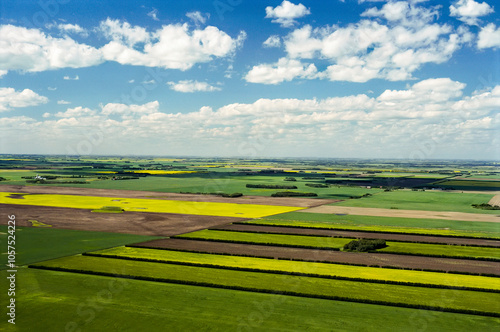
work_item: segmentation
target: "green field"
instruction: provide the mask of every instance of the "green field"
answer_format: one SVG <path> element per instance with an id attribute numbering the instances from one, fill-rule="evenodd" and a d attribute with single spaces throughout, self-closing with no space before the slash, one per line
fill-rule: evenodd
<path id="1" fill-rule="evenodd" d="M 172 213 L 218 216 L 255 218 L 269 215 L 283 213 L 301 209 L 303 208 L 296 207 L 244 204 L 208 202 L 148 199 L 90 196 L 66 195 L 44 194 L 45 195 L 27 194 L 23 195 L 22 198 L 11 198 L 12 193 L 0 192 L 0 204 L 11 204 L 60 207 L 96 210 L 100 210 L 104 207 L 119 207 L 126 211 Z"/>
<path id="2" fill-rule="evenodd" d="M 392 208 L 414 210 L 439 211 L 449 211 L 473 213 L 499 214 L 498 211 L 475 209 L 470 205 L 486 203 L 495 195 L 489 194 L 476 194 L 455 192 L 421 191 L 398 190 L 389 192 L 382 192 L 372 196 L 359 199 L 349 200 L 333 204 L 341 206 L 363 207 L 384 208 L 388 209 Z"/>
<path id="3" fill-rule="evenodd" d="M 350 281 L 253 272 L 219 269 L 137 261 L 87 256 L 71 256 L 39 263 L 34 266 L 49 269 L 53 268 L 67 271 L 95 273 L 103 273 L 112 276 L 132 276 L 136 278 L 152 278 L 163 281 L 209 285 L 265 292 L 282 292 L 310 297 L 318 296 L 335 299 L 347 299 L 364 302 L 370 301 L 395 305 L 405 305 L 417 307 L 430 307 L 445 310 L 452 310 L 500 315 L 500 293 L 488 293 L 463 290 L 429 288 Z"/>
<path id="4" fill-rule="evenodd" d="M 249 292 L 124 279 L 51 271 L 24 269 L 18 276 L 19 289 L 16 295 L 18 301 L 16 325 L 3 324 L 0 329 L 7 331 L 31 331 L 35 325 L 38 331 L 111 331 L 203 331 L 255 330 L 260 331 L 351 331 L 356 330 L 373 331 L 390 330 L 421 331 L 425 329 L 432 331 L 495 331 L 500 323 L 499 318 L 385 306 Z M 5 289 L 5 273 L 0 270 L 0 288 Z M 1 296 L 0 305 L 5 308 L 7 297 Z"/>
<path id="5" fill-rule="evenodd" d="M 220 241 L 227 241 L 241 243 L 247 243 L 264 244 L 286 246 L 310 248 L 320 248 L 329 249 L 334 248 L 339 249 L 352 240 L 352 239 L 308 236 L 294 235 L 272 234 L 256 233 L 238 232 L 211 230 L 202 230 L 194 232 L 175 236 L 177 238 L 198 239 Z"/>
<path id="6" fill-rule="evenodd" d="M 223 255 L 216 255 L 164 250 L 128 247 L 118 247 L 92 252 L 92 254 L 107 257 L 116 257 L 157 261 L 162 262 L 174 262 L 208 266 L 221 266 L 231 268 L 242 268 L 256 270 L 272 271 L 301 274 L 307 274 L 348 278 L 354 278 L 402 283 L 414 283 L 436 285 L 447 287 L 464 287 L 482 289 L 500 290 L 500 278 L 464 275 L 430 272 L 388 269 L 332 264 L 283 260 Z"/>
<path id="7" fill-rule="evenodd" d="M 313 227 L 317 223 L 322 223 L 334 226 L 340 225 L 353 226 L 385 226 L 383 227 L 409 228 L 417 230 L 423 230 L 428 229 L 434 231 L 443 231 L 443 235 L 447 235 L 446 231 L 455 231 L 459 234 L 463 232 L 465 237 L 468 232 L 477 233 L 481 236 L 489 237 L 500 236 L 498 223 L 488 222 L 457 221 L 451 220 L 429 219 L 405 218 L 369 216 L 327 214 L 315 213 L 292 212 L 254 220 L 257 222 L 264 222 L 268 221 L 277 222 L 281 221 L 286 222 L 292 221 L 310 223 Z"/>
<path id="8" fill-rule="evenodd" d="M 96 250 L 160 238 L 151 236 L 99 232 L 31 227 L 16 227 L 15 237 L 16 261 L 16 265 L 22 265 L 65 256 L 77 254 L 88 251 Z M 1 269 L 6 269 L 7 257 L 5 253 L 7 250 L 7 231 L 8 227 L 4 225 L 0 225 L 0 240 L 1 252 L 0 259 Z"/>

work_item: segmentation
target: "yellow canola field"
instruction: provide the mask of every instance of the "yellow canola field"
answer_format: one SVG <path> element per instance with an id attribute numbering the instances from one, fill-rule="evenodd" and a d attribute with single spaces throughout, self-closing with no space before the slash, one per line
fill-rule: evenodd
<path id="1" fill-rule="evenodd" d="M 138 171 L 133 171 L 133 173 L 139 173 L 158 174 L 184 174 L 191 173 L 195 173 L 198 171 L 177 171 L 159 170 L 140 170 Z"/>
<path id="2" fill-rule="evenodd" d="M 126 211 L 145 212 L 170 213 L 200 215 L 232 217 L 249 218 L 256 218 L 299 210 L 304 208 L 298 207 L 263 205 L 228 203 L 167 200 L 107 197 L 68 195 L 46 194 L 26 194 L 21 198 L 14 198 L 8 197 L 15 193 L 0 192 L 0 204 L 12 204 L 74 208 L 95 210 L 107 206 L 114 206 L 122 208 Z"/>

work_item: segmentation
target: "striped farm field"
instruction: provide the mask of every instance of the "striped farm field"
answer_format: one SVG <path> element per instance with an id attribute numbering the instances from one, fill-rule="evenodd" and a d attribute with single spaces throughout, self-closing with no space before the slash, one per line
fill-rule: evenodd
<path id="1" fill-rule="evenodd" d="M 386 233 L 411 234 L 422 235 L 430 235 L 452 237 L 488 238 L 495 239 L 500 239 L 500 235 L 498 233 L 494 233 L 470 231 L 458 231 L 446 229 L 432 229 L 412 227 L 383 226 L 373 225 L 351 225 L 328 222 L 305 221 L 301 220 L 293 220 L 271 219 L 265 218 L 267 219 L 257 219 L 244 222 L 247 224 L 258 225 L 280 226 L 304 228 L 311 228 L 354 231 L 362 231 Z"/>
<path id="2" fill-rule="evenodd" d="M 221 241 L 240 243 L 263 244 L 310 248 L 339 249 L 352 240 L 352 239 L 343 238 L 321 237 L 295 235 L 275 234 L 253 233 L 212 230 L 203 230 L 176 236 L 174 238 L 199 239 L 204 240 Z"/>
<path id="3" fill-rule="evenodd" d="M 448 245 L 436 244 L 413 243 L 401 242 L 394 242 L 386 242 L 388 246 L 382 249 L 378 249 L 377 252 L 383 252 L 399 254 L 405 254 L 431 256 L 438 256 L 460 258 L 467 258 L 493 260 L 500 260 L 500 248 L 491 248 L 467 246 Z"/>
<path id="4" fill-rule="evenodd" d="M 484 289 L 500 291 L 500 278 L 417 271 L 386 269 L 371 267 L 365 267 L 345 265 L 283 260 L 225 255 L 217 255 L 187 252 L 130 247 L 122 246 L 93 252 L 90 254 L 106 257 L 154 261 L 169 263 L 191 264 L 196 265 L 267 271 L 274 271 L 280 273 L 304 274 L 318 276 L 356 279 L 375 280 L 380 282 L 407 283 L 441 286 L 447 288 L 461 288 Z"/>
<path id="5" fill-rule="evenodd" d="M 203 230 L 177 236 L 175 238 L 182 238 L 215 241 L 223 241 L 239 243 L 245 243 L 275 245 L 298 247 L 325 249 L 340 249 L 346 244 L 352 240 L 351 238 L 339 238 L 297 235 L 274 234 L 226 231 L 216 230 Z M 378 249 L 377 252 L 383 252 L 401 254 L 446 257 L 480 259 L 493 260 L 500 260 L 500 248 L 490 248 L 452 245 L 432 244 L 386 241 L 387 247 L 382 249 Z"/>
<path id="6" fill-rule="evenodd" d="M 0 192 L 0 204 L 11 204 L 45 206 L 97 210 L 105 206 L 110 207 L 119 207 L 126 211 L 168 213 L 216 216 L 248 218 L 256 218 L 276 214 L 299 210 L 303 208 L 297 207 L 263 205 L 209 202 L 186 201 L 176 200 L 164 200 L 133 198 L 107 197 L 70 195 L 46 194 L 20 194 L 4 192 Z"/>
<path id="7" fill-rule="evenodd" d="M 31 267 L 64 271 L 140 279 L 167 282 L 179 283 L 263 292 L 269 292 L 308 297 L 315 297 L 362 302 L 431 309 L 485 315 L 500 316 L 500 293 L 489 293 L 466 290 L 428 288 L 399 285 L 394 285 L 309 277 L 255 272 L 229 270 L 161 263 L 86 256 L 71 256 L 36 264 Z"/>

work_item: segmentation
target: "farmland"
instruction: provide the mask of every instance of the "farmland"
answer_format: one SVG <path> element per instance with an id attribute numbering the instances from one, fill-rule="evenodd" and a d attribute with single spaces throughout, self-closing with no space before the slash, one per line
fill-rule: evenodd
<path id="1" fill-rule="evenodd" d="M 18 275 L 20 288 L 17 297 L 24 304 L 17 309 L 22 318 L 16 325 L 19 330 L 28 330 L 35 325 L 39 331 L 64 330 L 72 327 L 92 331 L 105 329 L 126 330 L 139 330 L 147 326 L 153 330 L 197 330 L 208 329 L 231 330 L 239 327 L 271 331 L 298 330 L 358 329 L 366 325 L 376 330 L 387 329 L 397 329 L 403 325 L 408 330 L 417 331 L 425 327 L 432 330 L 455 331 L 458 325 L 465 331 L 493 331 L 500 320 L 494 317 L 459 314 L 338 301 L 259 293 L 138 280 L 31 269 L 27 269 Z M 105 299 L 98 297 L 99 292 L 110 289 L 112 280 L 115 284 L 111 297 Z M 0 271 L 1 286 L 6 276 Z M 0 297 L 0 304 L 4 306 L 6 297 Z"/>
<path id="2" fill-rule="evenodd" d="M 387 329 L 475 331 L 495 330 L 500 323 L 500 269 L 498 211 L 475 208 L 472 204 L 487 204 L 496 194 L 497 168 L 492 164 L 476 165 L 448 163 L 433 167 L 385 162 L 281 160 L 89 157 L 74 159 L 51 157 L 37 158 L 29 157 L 0 159 L 0 207 L 9 214 L 16 214 L 18 246 L 19 315 L 27 316 L 20 326 L 34 324 L 49 329 L 48 316 L 57 317 L 60 329 L 101 330 L 105 328 L 194 330 L 304 330 Z M 359 238 L 375 238 L 385 241 L 386 247 L 368 252 L 349 252 L 343 246 Z M 469 191 L 429 190 L 451 181 L 473 181 Z M 290 192 L 315 193 L 314 198 L 270 197 L 286 186 Z M 6 220 L 1 220 L 0 239 L 3 243 L 6 236 Z M 3 287 L 5 271 L 0 271 Z M 490 181 L 488 186 L 475 182 Z"/>
<path id="3" fill-rule="evenodd" d="M 35 267 L 55 270 L 113 276 L 130 276 L 140 279 L 209 286 L 217 286 L 230 289 L 249 290 L 260 292 L 274 292 L 307 297 L 315 297 L 337 299 L 349 299 L 361 302 L 402 305 L 419 308 L 437 308 L 445 310 L 475 313 L 475 312 L 500 316 L 500 294 L 475 292 L 463 290 L 451 290 L 370 283 L 356 282 L 332 279 L 310 278 L 306 277 L 253 272 L 218 269 L 215 274 L 211 268 L 188 266 L 173 264 L 120 260 L 109 258 L 86 256 L 72 256 L 33 265 Z M 435 301 L 440 297 L 449 299 L 453 297 L 450 301 Z"/>

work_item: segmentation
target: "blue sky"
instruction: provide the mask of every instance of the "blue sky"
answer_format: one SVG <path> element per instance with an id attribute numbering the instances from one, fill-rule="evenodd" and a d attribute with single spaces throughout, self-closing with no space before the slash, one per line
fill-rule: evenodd
<path id="1" fill-rule="evenodd" d="M 0 2 L 0 153 L 97 154 L 260 157 L 307 157 L 437 159 L 499 159 L 500 59 L 500 17 L 493 1 L 456 0 L 448 1 L 337 1 L 257 1 L 235 0 L 199 1 L 87 1 L 48 0 Z"/>

